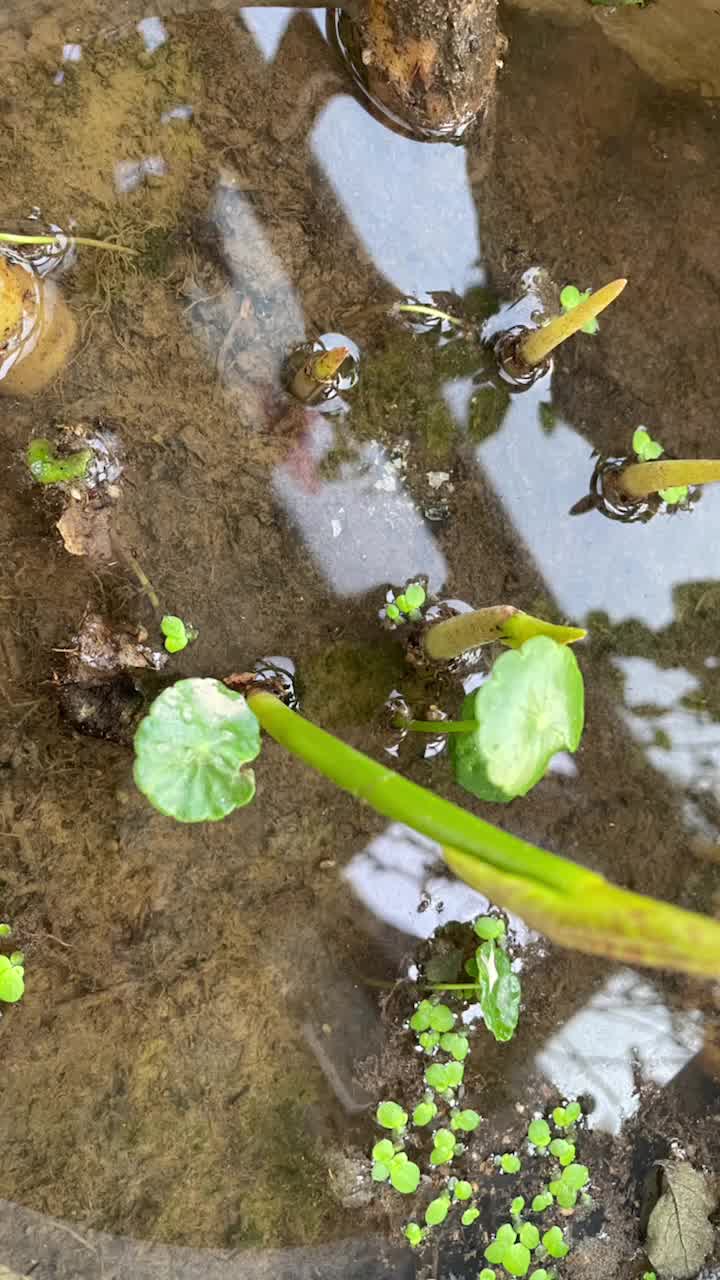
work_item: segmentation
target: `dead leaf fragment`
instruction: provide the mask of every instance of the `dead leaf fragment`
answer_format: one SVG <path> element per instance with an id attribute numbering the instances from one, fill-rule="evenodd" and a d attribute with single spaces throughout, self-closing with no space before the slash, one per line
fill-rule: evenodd
<path id="1" fill-rule="evenodd" d="M 58 521 L 57 526 L 66 550 L 73 556 L 88 556 L 94 559 L 107 561 L 112 559 L 112 548 L 110 534 L 110 508 L 97 509 L 86 505 L 81 501 L 71 499 L 67 507 Z"/>
<path id="2" fill-rule="evenodd" d="M 663 1161 L 657 1163 L 661 1173 L 661 1194 L 650 1215 L 647 1230 L 646 1253 L 661 1280 L 689 1280 L 697 1274 L 714 1245 L 714 1229 L 708 1218 L 715 1208 L 716 1198 L 706 1177 L 687 1162 Z"/>

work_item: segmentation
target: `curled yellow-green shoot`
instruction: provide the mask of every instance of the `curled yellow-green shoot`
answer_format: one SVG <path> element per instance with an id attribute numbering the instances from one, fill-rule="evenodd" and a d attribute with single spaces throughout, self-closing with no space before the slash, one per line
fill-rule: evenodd
<path id="1" fill-rule="evenodd" d="M 555 316 L 544 326 L 531 332 L 519 343 L 518 356 L 524 364 L 531 368 L 543 363 L 556 347 L 579 331 L 590 321 L 595 318 L 620 295 L 627 283 L 626 279 L 620 278 L 604 286 L 564 315 Z"/>
<path id="2" fill-rule="evenodd" d="M 433 660 L 448 661 L 459 657 L 465 652 L 492 642 L 500 642 L 511 648 L 519 648 L 526 640 L 539 635 L 547 636 L 561 644 L 569 644 L 586 637 L 586 630 L 552 624 L 507 605 L 490 607 L 458 615 L 431 625 L 424 634 L 423 643 L 427 656 Z"/>
<path id="3" fill-rule="evenodd" d="M 641 499 L 673 487 L 696 486 L 720 481 L 720 460 L 697 459 L 689 460 L 665 460 L 631 463 L 620 472 L 618 482 L 620 489 L 628 498 Z"/>
<path id="4" fill-rule="evenodd" d="M 350 353 L 350 349 L 344 345 L 323 352 L 312 360 L 309 373 L 317 382 L 324 383 L 330 382 L 335 378 L 344 362 Z"/>

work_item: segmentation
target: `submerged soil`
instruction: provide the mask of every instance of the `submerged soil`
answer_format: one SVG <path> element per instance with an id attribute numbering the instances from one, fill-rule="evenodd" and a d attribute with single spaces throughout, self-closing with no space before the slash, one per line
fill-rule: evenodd
<path id="1" fill-rule="evenodd" d="M 374 1091 L 414 1088 L 415 1059 L 373 984 L 391 982 L 435 924 L 481 905 L 433 869 L 433 855 L 266 743 L 254 804 L 218 826 L 184 829 L 154 813 L 134 790 L 126 749 L 78 735 L 60 718 L 55 687 L 87 611 L 158 636 L 158 618 L 132 566 L 139 565 L 168 611 L 193 621 L 200 638 L 169 667 L 176 675 L 242 672 L 265 654 L 294 660 L 303 712 L 376 756 L 383 754 L 382 701 L 399 688 L 420 713 L 440 695 L 404 670 L 399 645 L 376 625 L 386 587 L 426 573 L 434 590 L 481 605 L 501 601 L 591 627 L 582 653 L 589 721 L 579 757 L 509 809 L 477 811 L 630 887 L 712 913 L 718 909 L 717 690 L 719 496 L 710 489 L 692 512 L 629 526 L 567 512 L 589 485 L 593 449 L 622 454 L 641 420 L 676 454 L 712 455 L 718 371 L 716 311 L 720 253 L 713 230 L 720 156 L 714 98 L 655 81 L 609 29 L 653 12 L 573 16 L 509 6 L 501 18 L 511 43 L 493 129 L 457 148 L 398 139 L 351 100 L 349 79 L 311 14 L 163 10 L 163 23 L 135 30 L 140 11 L 108 21 L 107 5 L 69 4 L 10 16 L 2 49 L 4 226 L 38 206 L 47 220 L 136 248 L 133 260 L 84 251 L 61 279 L 82 326 L 81 343 L 58 383 L 35 401 L 0 400 L 5 482 L 0 515 L 2 638 L 0 793 L 0 910 L 26 954 L 27 996 L 0 1019 L 5 1098 L 0 1123 L 0 1262 L 41 1279 L 84 1275 L 413 1275 L 414 1260 L 398 1249 L 383 1209 L 338 1187 L 338 1161 L 368 1150 Z M 713 1164 L 714 1053 L 684 1044 L 688 1010 L 712 1027 L 713 990 L 675 978 L 647 980 L 642 1001 L 660 1012 L 657 1044 L 636 1063 L 622 1023 L 636 1016 L 625 977 L 608 964 L 564 954 L 522 934 L 526 1005 L 517 1040 L 485 1049 L 476 1072 L 489 1152 L 522 1107 L 550 1105 L 581 1076 L 606 1119 L 587 1137 L 604 1219 L 576 1254 L 572 1275 L 641 1275 L 638 1190 L 646 1165 L 677 1142 L 700 1164 Z M 467 315 L 486 315 L 533 264 L 584 288 L 627 273 L 632 286 L 590 339 L 563 351 L 552 378 L 511 399 L 488 382 L 484 356 L 473 344 L 403 327 L 386 306 L 404 295 L 444 289 Z M 120 435 L 123 466 L 110 562 L 67 555 L 55 527 L 60 503 L 31 486 L 22 460 L 28 440 L 63 425 L 100 421 Z M 348 334 L 361 347 L 360 383 L 337 416 L 296 408 L 282 396 L 282 365 L 290 348 L 322 333 Z M 601 1047 L 579 1047 L 568 1029 L 599 1000 L 614 1008 Z M 443 765 L 406 751 L 402 769 L 465 804 Z M 478 1240 L 441 1251 L 435 1275 L 476 1274 Z M 611 1093 L 632 1068 L 642 1092 Z"/>

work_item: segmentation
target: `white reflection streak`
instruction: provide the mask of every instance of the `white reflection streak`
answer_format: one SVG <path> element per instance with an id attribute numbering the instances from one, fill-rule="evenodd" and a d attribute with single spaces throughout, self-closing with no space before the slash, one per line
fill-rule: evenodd
<path id="1" fill-rule="evenodd" d="M 550 1038 L 536 1056 L 536 1067 L 568 1098 L 588 1091 L 595 1097 L 595 1108 L 589 1118 L 589 1127 L 615 1134 L 619 1132 L 623 1122 L 637 1111 L 639 1104 L 633 1071 L 634 1061 L 639 1063 L 646 1078 L 663 1086 L 677 1075 L 702 1046 L 702 1017 L 697 1011 L 673 1014 L 653 986 L 630 970 L 624 968 L 611 976 L 602 991 Z"/>

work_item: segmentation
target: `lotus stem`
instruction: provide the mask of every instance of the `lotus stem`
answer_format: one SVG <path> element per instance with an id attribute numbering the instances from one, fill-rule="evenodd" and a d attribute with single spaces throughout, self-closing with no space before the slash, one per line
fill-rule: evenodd
<path id="1" fill-rule="evenodd" d="M 256 688 L 248 696 L 248 703 L 264 730 L 293 754 L 383 816 L 406 825 L 441 844 L 446 862 L 458 876 L 501 906 L 517 913 L 560 945 L 630 963 L 683 972 L 715 979 L 720 968 L 720 921 L 615 886 L 596 873 L 501 830 L 374 761 L 293 712 L 271 693 Z"/>
<path id="2" fill-rule="evenodd" d="M 432 319 L 444 321 L 458 327 L 466 327 L 467 322 L 430 305 L 416 304 L 398 304 L 394 305 L 393 309 L 397 312 L 416 314 Z"/>
<path id="3" fill-rule="evenodd" d="M 666 459 L 654 461 L 631 463 L 619 473 L 618 484 L 623 493 L 630 498 L 641 499 L 671 487 L 703 485 L 720 481 L 720 460 L 697 459 L 679 460 Z"/>
<path id="4" fill-rule="evenodd" d="M 62 234 L 50 235 L 28 235 L 0 232 L 0 242 L 21 245 L 62 245 L 63 241 L 73 244 L 98 248 L 113 252 L 130 255 L 136 255 L 138 250 L 107 241 L 90 238 Z"/>
<path id="5" fill-rule="evenodd" d="M 555 625 L 534 617 L 508 605 L 490 607 L 458 615 L 431 625 L 424 633 L 423 644 L 427 657 L 439 661 L 450 661 L 459 657 L 466 652 L 492 642 L 500 642 L 512 648 L 519 648 L 526 640 L 538 635 L 544 635 L 562 644 L 573 643 L 585 637 L 586 631 L 582 629 Z"/>
<path id="6" fill-rule="evenodd" d="M 595 318 L 621 294 L 627 283 L 627 279 L 622 278 L 605 285 L 567 313 L 554 317 L 544 326 L 531 332 L 518 345 L 518 355 L 521 361 L 530 368 L 542 364 L 556 347 L 580 330 L 590 321 Z"/>

